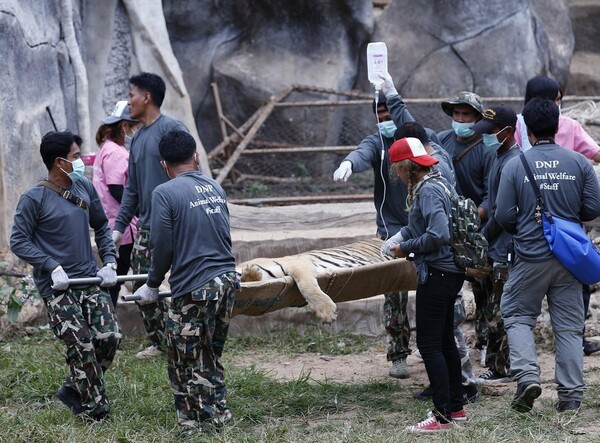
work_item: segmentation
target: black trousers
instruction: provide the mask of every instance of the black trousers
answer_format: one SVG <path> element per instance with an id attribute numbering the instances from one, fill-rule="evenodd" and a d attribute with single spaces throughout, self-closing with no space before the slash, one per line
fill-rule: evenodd
<path id="1" fill-rule="evenodd" d="M 440 271 L 430 266 L 427 281 L 423 284 L 418 285 L 416 295 L 416 316 L 417 346 L 422 356 L 433 392 L 434 413 L 438 421 L 447 422 L 450 418 L 451 413 L 461 410 L 463 406 L 464 391 L 462 385 L 461 362 L 454 338 L 454 304 L 458 293 L 462 287 L 465 275 Z"/>

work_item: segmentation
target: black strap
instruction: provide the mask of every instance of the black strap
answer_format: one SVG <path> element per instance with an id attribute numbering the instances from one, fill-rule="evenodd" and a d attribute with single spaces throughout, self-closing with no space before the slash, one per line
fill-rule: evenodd
<path id="1" fill-rule="evenodd" d="M 452 159 L 454 164 L 458 163 L 463 157 L 467 154 L 478 144 L 482 141 L 482 137 L 478 137 L 473 143 L 468 146 L 459 154 Z"/>
<path id="2" fill-rule="evenodd" d="M 68 190 L 56 185 L 52 183 L 47 180 L 41 180 L 40 184 L 57 193 L 62 197 L 72 203 L 79 207 L 83 208 L 84 210 L 88 210 L 88 206 L 86 202 L 82 199 L 74 195 Z"/>
<path id="3" fill-rule="evenodd" d="M 550 222 L 552 222 L 552 216 L 545 210 L 545 206 L 541 194 L 540 189 L 536 182 L 531 169 L 527 161 L 523 152 L 521 152 L 520 157 L 525 170 L 527 176 L 531 184 L 538 203 L 540 207 Z"/>

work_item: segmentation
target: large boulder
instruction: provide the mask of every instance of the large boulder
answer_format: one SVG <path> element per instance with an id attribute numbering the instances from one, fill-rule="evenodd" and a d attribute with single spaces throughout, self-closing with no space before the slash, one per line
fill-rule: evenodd
<path id="1" fill-rule="evenodd" d="M 550 72 L 556 67 L 554 74 L 565 76 L 572 51 L 572 33 L 565 1 L 550 2 L 541 0 L 530 3 L 517 0 L 490 2 L 466 0 L 451 2 L 413 2 L 409 0 L 393 0 L 375 24 L 374 39 L 387 42 L 389 70 L 402 94 L 407 97 L 439 97 L 452 96 L 461 90 L 471 90 L 483 96 L 522 96 L 527 79 L 536 74 Z M 567 19 L 561 19 L 561 28 L 552 25 L 552 21 L 540 19 L 539 14 L 544 8 L 567 13 Z M 362 80 L 366 78 L 364 63 L 360 63 Z"/>
<path id="2" fill-rule="evenodd" d="M 570 0 L 570 14 L 573 25 L 575 44 L 575 50 L 570 68 L 570 74 L 567 92 L 568 95 L 599 95 L 600 89 L 600 75 L 598 67 L 600 64 L 600 47 L 597 45 L 600 38 L 600 30 L 597 25 L 600 18 L 600 3 L 593 0 Z"/>
<path id="3" fill-rule="evenodd" d="M 0 216 L 0 251 L 6 251 L 15 206 L 21 193 L 43 177 L 47 172 L 39 155 L 39 145 L 42 135 L 53 128 L 50 112 L 58 128 L 76 128 L 75 88 L 73 72 L 64 42 L 61 37 L 60 14 L 58 2 L 26 2 L 6 0 L 2 2 L 0 17 L 0 56 L 3 67 L 3 87 L 0 93 L 0 144 L 2 151 L 0 177 L 0 204 L 3 209 Z"/>
<path id="4" fill-rule="evenodd" d="M 356 58 L 360 48 L 368 38 L 373 24 L 372 7 L 369 2 L 350 0 L 331 2 L 296 1 L 277 6 L 267 1 L 221 1 L 218 7 L 208 0 L 199 2 L 169 0 L 164 2 L 164 9 L 173 47 L 182 67 L 195 106 L 194 110 L 202 136 L 208 146 L 215 146 L 221 140 L 210 83 L 217 82 L 226 116 L 239 126 L 262 104 L 271 96 L 285 89 L 292 84 L 302 84 L 339 89 L 351 89 L 354 85 L 358 67 Z"/>

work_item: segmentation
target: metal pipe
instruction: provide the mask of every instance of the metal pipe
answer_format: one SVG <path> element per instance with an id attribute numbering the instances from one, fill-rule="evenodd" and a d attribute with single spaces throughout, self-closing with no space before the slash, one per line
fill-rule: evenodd
<path id="1" fill-rule="evenodd" d="M 89 277 L 85 278 L 75 278 L 69 279 L 69 285 L 86 285 L 100 284 L 103 280 L 99 277 Z M 121 275 L 117 276 L 117 282 L 122 283 L 126 281 L 147 281 L 147 274 L 135 274 L 133 275 Z"/>
<path id="2" fill-rule="evenodd" d="M 137 301 L 141 299 L 141 297 L 133 294 L 129 295 L 127 295 L 121 296 L 122 301 L 126 302 L 131 301 Z M 160 298 L 167 297 L 171 296 L 171 291 L 162 291 L 158 294 Z"/>

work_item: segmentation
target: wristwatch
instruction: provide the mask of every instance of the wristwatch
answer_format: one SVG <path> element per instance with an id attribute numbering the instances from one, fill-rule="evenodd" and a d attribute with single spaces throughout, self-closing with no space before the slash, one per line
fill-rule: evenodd
<path id="1" fill-rule="evenodd" d="M 113 262 L 109 263 L 106 263 L 105 266 L 107 266 L 116 271 L 117 269 L 117 264 Z"/>

